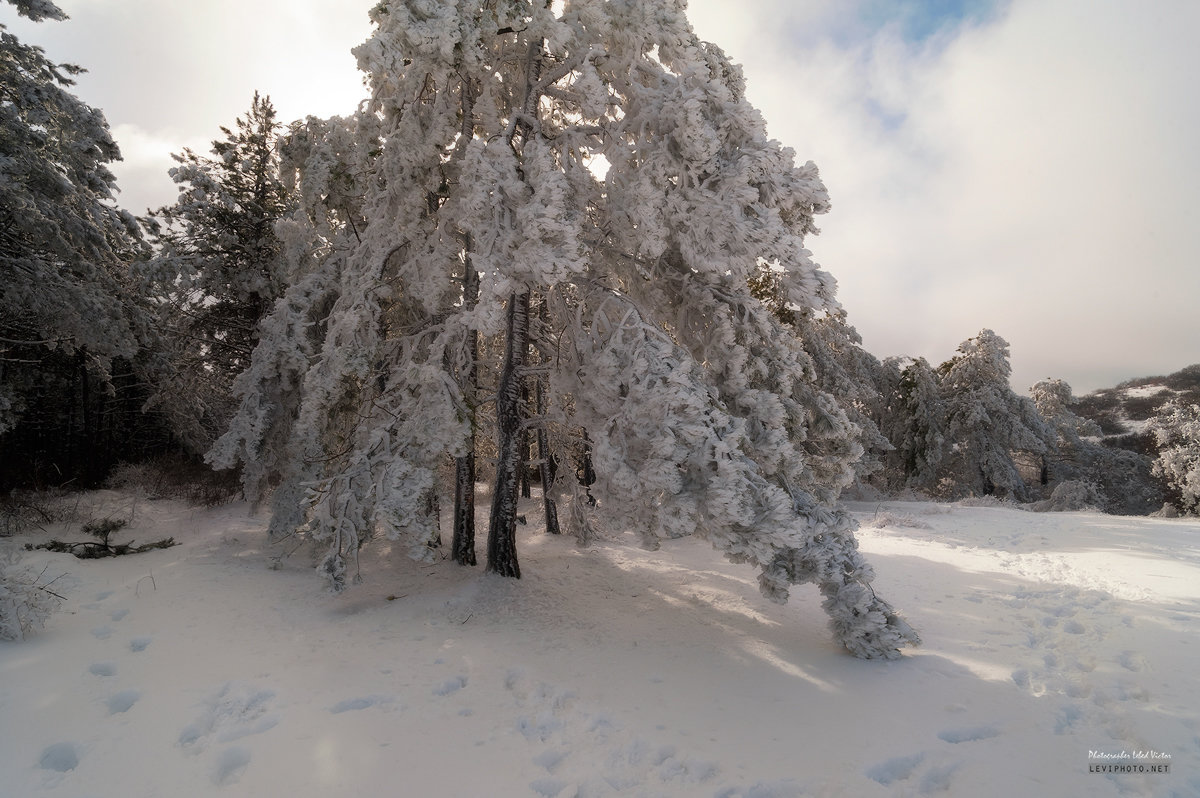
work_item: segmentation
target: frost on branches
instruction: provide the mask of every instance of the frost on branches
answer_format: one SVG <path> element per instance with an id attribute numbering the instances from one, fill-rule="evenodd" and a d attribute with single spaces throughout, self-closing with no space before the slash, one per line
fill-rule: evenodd
<path id="1" fill-rule="evenodd" d="M 1020 501 L 1029 501 L 1029 491 L 1012 456 L 1018 451 L 1037 458 L 1046 455 L 1054 446 L 1054 433 L 1043 421 L 1031 399 L 1017 395 L 1011 389 L 1008 343 L 991 330 L 985 329 L 977 336 L 962 343 L 956 356 L 938 368 L 941 374 L 939 388 L 946 411 L 946 439 L 952 442 L 945 455 L 949 473 L 955 475 L 958 491 L 966 494 L 1007 496 Z"/>
<path id="2" fill-rule="evenodd" d="M 1200 405 L 1187 405 L 1178 401 L 1172 401 L 1161 407 L 1151 420 L 1149 428 L 1154 435 L 1159 448 L 1159 454 L 1153 465 L 1153 474 L 1166 480 L 1171 489 L 1177 492 L 1183 512 L 1200 515 Z"/>
<path id="3" fill-rule="evenodd" d="M 117 359 L 131 360 L 148 336 L 143 313 L 132 294 L 126 263 L 143 250 L 135 217 L 115 207 L 116 181 L 108 165 L 121 157 L 103 114 L 79 99 L 70 90 L 81 67 L 51 62 L 40 47 L 24 44 L 0 24 L 0 436 L 11 433 L 53 399 L 57 400 L 75 377 L 112 391 L 112 364 Z M 50 0 L 10 0 L 19 14 L 34 21 L 67 18 Z M 13 438 L 5 442 L 6 461 L 15 465 L 31 446 Z M 30 425 L 29 439 L 47 435 Z"/>
<path id="4" fill-rule="evenodd" d="M 635 2 L 406 1 L 377 4 L 374 35 L 355 51 L 373 92 L 356 120 L 306 125 L 295 162 L 306 215 L 293 221 L 292 241 L 308 240 L 310 256 L 264 326 L 250 368 L 237 382 L 242 408 L 209 456 L 217 465 L 245 464 L 251 493 L 275 487 L 274 534 L 302 532 L 331 546 L 321 568 L 336 590 L 354 579 L 360 548 L 376 533 L 405 542 L 416 557 L 438 544 L 436 501 L 440 464 L 472 453 L 476 429 L 495 432 L 498 457 L 488 543 L 488 569 L 516 576 L 514 480 L 526 431 L 540 428 L 560 459 L 587 450 L 598 478 L 590 490 L 596 507 L 573 503 L 571 518 L 597 512 L 654 542 L 664 537 L 700 534 L 733 559 L 757 565 L 764 594 L 783 602 L 792 583 L 818 584 L 837 640 L 858 657 L 892 657 L 918 636 L 870 586 L 873 573 L 856 548 L 853 520 L 836 503 L 863 453 L 860 432 L 833 397 L 819 388 L 814 364 L 794 334 L 749 291 L 749 280 L 767 266 L 789 306 L 836 312 L 835 281 L 815 265 L 802 244 L 829 203 L 816 169 L 766 137 L 763 119 L 744 97 L 742 73 L 717 48 L 696 39 L 677 0 Z M 545 403 L 534 418 L 520 395 L 536 386 Z M 580 497 L 559 468 L 550 490 Z M 331 213 L 329 196 L 343 197 L 350 212 Z"/>

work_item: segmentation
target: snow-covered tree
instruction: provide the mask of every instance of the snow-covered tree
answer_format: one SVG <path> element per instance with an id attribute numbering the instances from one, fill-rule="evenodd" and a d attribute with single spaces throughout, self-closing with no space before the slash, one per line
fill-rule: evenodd
<path id="1" fill-rule="evenodd" d="M 886 403 L 880 427 L 895 449 L 886 458 L 886 481 L 893 490 L 911 490 L 933 495 L 940 494 L 941 467 L 949 445 L 947 437 L 947 410 L 940 392 L 938 374 L 923 357 L 908 362 L 892 359 L 883 364 L 898 373 Z"/>
<path id="2" fill-rule="evenodd" d="M 1008 342 L 986 328 L 977 336 L 962 343 L 956 356 L 940 366 L 939 390 L 946 408 L 946 439 L 951 442 L 942 465 L 943 475 L 953 481 L 957 493 L 1009 496 L 1020 501 L 1030 499 L 1028 488 L 1014 461 L 1014 452 L 1036 457 L 1044 456 L 1053 447 L 1053 433 L 1040 417 L 1031 399 L 1017 395 L 1011 390 Z"/>
<path id="3" fill-rule="evenodd" d="M 1178 401 L 1171 401 L 1160 408 L 1149 424 L 1159 448 L 1159 454 L 1153 465 L 1154 474 L 1164 479 L 1172 490 L 1177 492 L 1182 511 L 1200 515 L 1200 405 L 1188 405 Z"/>
<path id="4" fill-rule="evenodd" d="M 745 98 L 742 74 L 719 49 L 696 39 L 677 0 L 648 0 L 643 3 L 407 0 L 374 7 L 375 34 L 356 51 L 373 92 L 360 117 L 377 120 L 379 135 L 356 162 L 367 179 L 362 229 L 342 229 L 316 268 L 296 281 L 263 325 L 262 340 L 239 386 L 243 407 L 210 456 L 217 465 L 245 464 L 251 487 L 278 480 L 272 529 L 282 535 L 299 529 L 331 546 L 320 568 L 337 590 L 345 586 L 362 545 L 376 532 L 407 541 L 413 554 L 428 552 L 438 533 L 428 500 L 444 457 L 467 455 L 479 418 L 465 383 L 474 335 L 502 342 L 494 409 L 498 457 L 489 532 L 489 570 L 518 576 L 514 520 L 525 429 L 531 424 L 585 432 L 597 478 L 590 490 L 607 521 L 640 531 L 645 540 L 700 534 L 733 559 L 757 565 L 764 594 L 782 602 L 791 583 L 817 583 L 838 642 L 860 657 L 892 657 L 918 636 L 870 586 L 873 573 L 857 549 L 852 518 L 836 504 L 864 451 L 844 410 L 815 382 L 813 362 L 795 335 L 750 293 L 748 282 L 764 262 L 779 272 L 784 297 L 796 308 L 835 311 L 834 281 L 814 264 L 802 243 L 828 202 L 816 169 L 766 137 L 763 119 Z M 534 371 L 545 380 L 545 398 L 569 397 L 530 420 L 521 398 Z M 543 321 L 531 323 L 533 300 Z"/>
<path id="5" fill-rule="evenodd" d="M 115 360 L 132 358 L 148 332 L 131 290 L 127 264 L 143 250 L 136 219 L 115 205 L 116 182 L 107 165 L 121 157 L 102 113 L 71 94 L 72 77 L 82 71 L 78 66 L 50 62 L 41 48 L 24 44 L 0 25 L 0 434 L 7 464 L 16 465 L 29 442 L 20 440 L 19 426 L 37 414 L 41 427 L 32 437 L 52 441 L 70 440 L 71 452 L 49 452 L 57 468 L 65 465 L 58 455 L 86 462 L 88 476 L 107 455 L 98 454 L 98 398 L 113 390 L 112 367 Z M 19 13 L 31 19 L 65 20 L 66 15 L 49 0 L 20 0 L 13 3 Z M 50 406 L 79 414 L 80 424 L 45 415 Z M 74 399 L 64 399 L 65 392 L 74 392 Z M 71 430 L 80 429 L 79 441 Z"/>
<path id="6" fill-rule="evenodd" d="M 1036 383 L 1030 390 L 1030 395 L 1040 415 L 1054 434 L 1054 446 L 1051 453 L 1043 458 L 1045 474 L 1043 480 L 1047 484 L 1087 478 L 1085 462 L 1088 458 L 1087 451 L 1095 445 L 1084 440 L 1089 437 L 1098 437 L 1102 434 L 1099 425 L 1074 413 L 1071 409 L 1074 399 L 1069 384 L 1060 379 L 1048 379 Z"/>
<path id="7" fill-rule="evenodd" d="M 194 450 L 206 451 L 227 424 L 233 409 L 230 384 L 248 365 L 258 338 L 258 324 L 285 289 L 287 277 L 275 224 L 289 214 L 294 204 L 281 177 L 276 145 L 280 126 L 269 98 L 255 94 L 247 116 L 237 118 L 235 131 L 222 127 L 223 138 L 213 142 L 210 158 L 186 149 L 174 158 L 179 165 L 170 170 L 180 192 L 176 204 L 158 209 L 150 221 L 157 254 L 141 266 L 141 275 L 160 304 L 158 324 L 166 346 L 158 368 L 156 402 L 166 408 L 179 436 Z"/>

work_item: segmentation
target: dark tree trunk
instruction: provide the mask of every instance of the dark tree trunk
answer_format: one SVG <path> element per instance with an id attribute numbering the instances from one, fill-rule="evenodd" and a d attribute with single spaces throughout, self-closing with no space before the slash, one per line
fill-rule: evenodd
<path id="1" fill-rule="evenodd" d="M 84 483 L 87 487 L 95 487 L 97 469 L 97 454 L 94 442 L 93 416 L 91 404 L 91 394 L 88 368 L 86 358 L 86 350 L 81 349 L 78 354 L 78 375 L 80 383 L 82 428 L 80 469 L 83 473 Z"/>
<path id="2" fill-rule="evenodd" d="M 452 558 L 460 565 L 476 566 L 475 539 L 474 492 L 475 474 L 475 453 L 473 448 L 464 456 L 455 459 L 455 512 L 452 545 Z"/>
<path id="3" fill-rule="evenodd" d="M 531 498 L 531 474 L 532 468 L 531 463 L 530 442 L 527 429 L 523 427 L 521 431 L 521 449 L 522 455 L 520 497 L 527 499 Z M 526 408 L 529 406 L 529 395 L 527 383 L 523 382 L 522 387 L 522 406 Z"/>
<path id="4" fill-rule="evenodd" d="M 471 435 L 468 452 L 455 460 L 455 497 L 452 542 L 452 558 L 460 565 L 476 566 L 475 539 L 475 492 L 476 470 L 474 430 L 475 426 L 474 409 L 477 391 L 478 331 L 470 330 L 467 334 L 467 362 L 460 376 L 460 382 L 470 417 Z M 464 274 L 464 306 L 469 309 L 477 305 L 479 289 L 479 277 L 471 261 L 471 241 L 468 235 L 463 243 L 466 254 Z"/>
<path id="5" fill-rule="evenodd" d="M 592 462 L 590 441 L 586 428 L 582 431 L 583 443 L 579 464 L 577 470 L 577 480 L 585 489 L 588 506 L 594 506 L 596 502 L 590 491 L 590 486 L 596 482 L 596 476 Z"/>
<path id="6" fill-rule="evenodd" d="M 546 375 L 539 373 L 535 387 L 536 413 L 540 421 L 537 432 L 538 456 L 543 497 L 546 533 L 556 535 L 561 534 L 556 504 L 551 494 L 557 469 L 557 464 L 549 445 L 545 416 L 547 411 L 544 382 Z M 544 296 L 540 302 L 538 311 L 539 327 L 538 337 L 541 341 L 548 314 L 547 300 Z"/>
<path id="7" fill-rule="evenodd" d="M 529 292 L 511 296 L 509 303 L 507 344 L 504 363 L 497 392 L 496 408 L 498 435 L 498 457 L 488 536 L 486 570 L 505 576 L 520 578 L 516 548 L 516 526 L 521 474 L 525 464 L 524 439 L 521 409 L 522 403 L 522 374 L 528 347 L 529 315 Z"/>
<path id="8" fill-rule="evenodd" d="M 426 500 L 426 514 L 433 518 L 435 528 L 433 533 L 430 537 L 428 544 L 431 548 L 440 548 L 442 544 L 441 529 L 440 506 L 440 497 L 436 486 L 429 490 Z"/>
<path id="9" fill-rule="evenodd" d="M 546 532 L 550 534 L 561 534 L 557 511 L 556 503 L 551 495 L 552 486 L 556 471 L 556 463 L 548 444 L 548 434 L 544 423 L 538 427 L 537 435 L 539 464 L 544 505 Z M 536 389 L 537 411 L 540 416 L 545 412 L 543 387 L 539 379 Z"/>

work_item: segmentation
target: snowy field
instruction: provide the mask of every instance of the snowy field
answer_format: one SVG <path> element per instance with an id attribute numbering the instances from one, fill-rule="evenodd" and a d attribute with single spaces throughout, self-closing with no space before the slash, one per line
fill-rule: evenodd
<path id="1" fill-rule="evenodd" d="M 0 794 L 7 798 L 185 798 L 192 796 L 546 797 L 643 796 L 790 798 L 794 796 L 1197 796 L 1200 781 L 1200 522 L 1075 514 L 1034 514 L 1008 508 L 902 503 L 855 505 L 861 545 L 879 572 L 875 587 L 920 630 L 926 644 L 895 662 L 858 661 L 833 646 L 815 588 L 798 586 L 786 607 L 760 597 L 752 568 L 728 564 L 700 540 L 678 540 L 650 553 L 619 537 L 586 548 L 539 532 L 535 501 L 521 539 L 522 581 L 506 580 L 444 562 L 421 566 L 402 557 L 363 566 L 366 583 L 338 597 L 325 593 L 306 550 L 281 560 L 243 504 L 204 510 L 101 491 L 83 496 L 75 525 L 0 540 L 0 550 L 54 537 L 80 540 L 79 522 L 108 515 L 135 519 L 114 541 L 174 536 L 181 546 L 108 560 L 80 561 L 66 554 L 28 553 L 24 562 L 46 570 L 69 600 L 41 633 L 22 643 L 0 643 Z M 1169 773 L 1138 772 L 1167 764 Z"/>

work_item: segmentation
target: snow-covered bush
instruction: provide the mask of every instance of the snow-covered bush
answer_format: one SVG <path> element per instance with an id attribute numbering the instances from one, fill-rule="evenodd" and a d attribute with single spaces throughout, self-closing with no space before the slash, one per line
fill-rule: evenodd
<path id="1" fill-rule="evenodd" d="M 903 527 L 903 528 L 926 529 L 931 528 L 930 524 L 916 519 L 909 515 L 883 511 L 876 514 L 865 526 L 878 529 Z"/>
<path id="2" fill-rule="evenodd" d="M 48 617 L 60 608 L 63 598 L 50 588 L 54 581 L 45 579 L 46 568 L 39 571 L 22 564 L 14 554 L 10 553 L 0 559 L 0 640 L 21 640 L 43 627 Z"/>
<path id="3" fill-rule="evenodd" d="M 1083 480 L 1067 480 L 1055 486 L 1049 498 L 1032 503 L 1028 509 L 1038 512 L 1057 512 L 1096 509 L 1103 505 L 1104 499 L 1096 484 Z"/>

